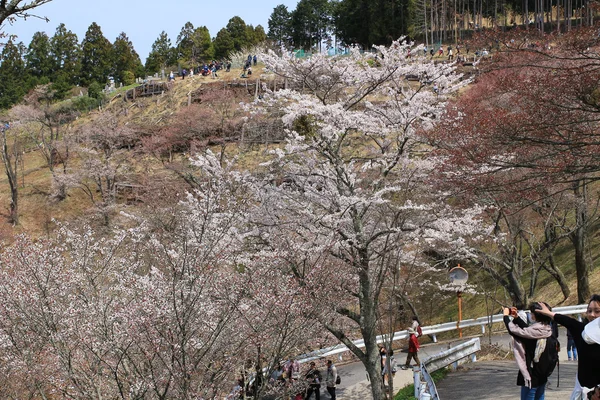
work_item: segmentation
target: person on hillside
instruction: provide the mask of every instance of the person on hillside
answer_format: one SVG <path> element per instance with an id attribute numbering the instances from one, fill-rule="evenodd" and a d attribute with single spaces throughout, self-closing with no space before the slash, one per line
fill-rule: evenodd
<path id="1" fill-rule="evenodd" d="M 438 51 L 438 57 L 442 57 L 444 53 L 444 49 L 443 46 L 440 46 L 439 50 Z"/>
<path id="2" fill-rule="evenodd" d="M 331 360 L 327 360 L 327 365 L 326 384 L 326 388 L 332 400 L 336 400 L 336 383 L 338 375 L 337 369 Z"/>
<path id="3" fill-rule="evenodd" d="M 540 309 L 536 310 L 536 314 L 545 316 L 551 318 L 559 324 L 565 326 L 572 335 L 578 354 L 578 368 L 576 378 L 575 387 L 570 398 L 572 400 L 580 400 L 585 399 L 587 394 L 600 384 L 600 317 L 600 295 L 594 294 L 589 301 L 585 317 L 583 323 L 577 320 L 568 316 L 553 312 L 545 305 L 540 302 Z"/>
<path id="4" fill-rule="evenodd" d="M 407 358 L 405 364 L 402 368 L 404 370 L 408 369 L 411 365 L 410 364 L 412 358 L 415 361 L 417 366 L 421 365 L 418 356 L 418 352 L 420 347 L 419 342 L 417 338 L 417 334 L 416 330 L 411 327 L 407 331 L 409 335 L 408 349 L 408 353 Z"/>
<path id="5" fill-rule="evenodd" d="M 170 81 L 174 81 L 174 75 L 173 71 L 170 71 L 168 80 Z"/>
<path id="6" fill-rule="evenodd" d="M 516 308 L 503 308 L 504 322 L 509 334 L 513 337 L 513 351 L 519 371 L 517 378 L 517 385 L 521 387 L 521 400 L 544 400 L 547 381 L 555 366 L 558 359 L 556 340 L 552 335 L 551 318 L 533 312 L 540 307 L 537 303 L 533 303 L 529 306 L 530 312 L 529 317 L 530 325 L 519 316 Z"/>
<path id="7" fill-rule="evenodd" d="M 315 362 L 310 362 L 309 369 L 305 375 L 305 378 L 308 384 L 308 385 L 304 399 L 307 400 L 311 398 L 313 393 L 315 394 L 315 399 L 320 400 L 320 390 L 322 377 L 321 376 L 321 372 L 316 367 Z"/>
<path id="8" fill-rule="evenodd" d="M 253 58 L 253 65 L 256 66 L 257 64 L 257 55 L 254 55 Z"/>
<path id="9" fill-rule="evenodd" d="M 575 342 L 571 333 L 568 329 L 567 332 L 567 351 L 568 361 L 572 361 L 570 360 L 577 361 L 578 359 L 577 352 L 577 348 L 575 344 Z"/>

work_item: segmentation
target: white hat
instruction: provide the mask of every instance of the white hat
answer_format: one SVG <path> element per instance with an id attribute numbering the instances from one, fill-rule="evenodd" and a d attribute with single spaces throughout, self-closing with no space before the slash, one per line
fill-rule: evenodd
<path id="1" fill-rule="evenodd" d="M 587 324 L 586 325 L 582 333 L 582 337 L 586 343 L 591 344 L 600 344 L 600 318 L 597 318 Z"/>

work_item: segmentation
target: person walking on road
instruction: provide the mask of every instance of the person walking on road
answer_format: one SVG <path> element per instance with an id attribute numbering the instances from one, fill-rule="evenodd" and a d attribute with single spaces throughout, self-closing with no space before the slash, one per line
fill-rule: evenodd
<path id="1" fill-rule="evenodd" d="M 531 313 L 529 317 L 531 323 L 529 324 L 518 315 L 516 308 L 503 308 L 504 322 L 509 333 L 513 338 L 513 350 L 519 371 L 517 379 L 517 385 L 521 386 L 521 400 L 544 400 L 546 384 L 555 367 L 558 360 L 557 341 L 552 334 L 551 319 L 547 316 L 534 314 L 534 310 L 540 308 L 539 303 L 532 303 L 529 308 Z"/>
<path id="2" fill-rule="evenodd" d="M 304 399 L 307 400 L 311 398 L 313 393 L 315 393 L 315 399 L 320 400 L 321 374 L 321 373 L 316 367 L 315 362 L 311 362 L 309 368 L 309 369 L 305 375 L 305 377 L 309 385 L 307 389 L 306 388 L 306 393 Z"/>
<path id="3" fill-rule="evenodd" d="M 577 320 L 568 316 L 553 312 L 544 304 L 540 302 L 540 309 L 535 311 L 537 315 L 544 315 L 553 319 L 559 324 L 565 326 L 570 332 L 576 345 L 578 356 L 578 366 L 576 378 L 575 387 L 569 400 L 585 400 L 588 393 L 593 391 L 596 386 L 600 385 L 600 317 L 600 295 L 594 294 L 589 301 L 584 322 L 580 322 Z"/>
<path id="4" fill-rule="evenodd" d="M 327 360 L 327 367 L 326 384 L 326 388 L 332 400 L 336 400 L 336 384 L 338 376 L 337 369 L 331 360 Z"/>
<path id="5" fill-rule="evenodd" d="M 576 361 L 578 360 L 577 349 L 575 342 L 571 333 L 568 329 L 567 332 L 567 351 L 568 361 L 572 361 L 570 360 Z"/>
<path id="6" fill-rule="evenodd" d="M 410 367 L 411 358 L 415 361 L 417 366 L 421 365 L 418 357 L 418 353 L 420 346 L 417 337 L 417 331 L 411 327 L 407 331 L 409 334 L 408 353 L 407 358 L 405 364 L 402 368 L 404 371 Z"/>

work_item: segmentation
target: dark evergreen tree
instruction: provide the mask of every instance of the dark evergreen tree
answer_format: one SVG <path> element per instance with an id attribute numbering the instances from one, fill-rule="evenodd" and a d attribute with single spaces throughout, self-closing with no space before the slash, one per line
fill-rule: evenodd
<path id="1" fill-rule="evenodd" d="M 285 5 L 282 4 L 275 7 L 268 21 L 268 32 L 267 37 L 279 46 L 287 46 L 291 45 L 292 38 L 291 23 L 291 14 Z"/>
<path id="2" fill-rule="evenodd" d="M 266 40 L 266 36 L 263 26 L 259 25 L 255 28 L 251 25 L 246 25 L 246 36 L 247 40 L 246 44 L 249 46 L 253 46 L 262 43 Z"/>
<path id="3" fill-rule="evenodd" d="M 57 28 L 54 35 L 50 40 L 50 50 L 51 54 L 53 75 L 51 79 L 55 84 L 60 80 L 63 84 L 72 85 L 79 83 L 80 59 L 80 50 L 77 35 L 66 29 L 65 24 L 60 24 Z"/>
<path id="4" fill-rule="evenodd" d="M 181 30 L 177 38 L 176 48 L 177 50 L 177 59 L 184 62 L 191 59 L 194 45 L 193 39 L 194 33 L 194 27 L 191 22 L 187 22 Z"/>
<path id="5" fill-rule="evenodd" d="M 341 42 L 350 45 L 358 44 L 367 49 L 371 47 L 372 43 L 369 37 L 371 19 L 370 6 L 370 1 L 364 0 L 342 0 L 334 6 L 334 22 L 336 35 Z"/>
<path id="6" fill-rule="evenodd" d="M 235 50 L 234 46 L 234 42 L 229 32 L 226 28 L 222 28 L 218 33 L 213 43 L 215 58 L 219 59 L 223 59 L 228 57 L 231 52 Z"/>
<path id="7" fill-rule="evenodd" d="M 167 67 L 176 63 L 175 51 L 172 46 L 171 41 L 164 30 L 155 41 L 152 46 L 151 51 L 146 61 L 146 72 L 150 74 L 158 73 L 159 72 Z"/>
<path id="8" fill-rule="evenodd" d="M 25 64 L 23 60 L 23 55 L 25 51 L 25 46 L 21 43 L 15 44 L 10 40 L 5 44 L 0 57 L 0 108 L 6 109 L 20 101 L 23 97 L 29 88 L 25 84 Z"/>
<path id="9" fill-rule="evenodd" d="M 44 78 L 48 81 L 52 78 L 53 72 L 53 65 L 51 56 L 49 36 L 43 32 L 36 32 L 33 36 L 25 56 L 26 66 L 27 73 L 31 76 L 35 77 L 39 80 Z"/>
<path id="10" fill-rule="evenodd" d="M 257 25 L 254 29 L 254 39 L 256 44 L 259 44 L 265 42 L 267 38 L 267 36 L 263 26 L 261 25 Z"/>
<path id="11" fill-rule="evenodd" d="M 230 35 L 231 39 L 233 42 L 233 47 L 235 51 L 240 51 L 243 47 L 249 44 L 248 36 L 247 38 L 246 24 L 240 16 L 235 16 L 229 20 L 226 29 Z"/>
<path id="12" fill-rule="evenodd" d="M 107 82 L 109 74 L 111 73 L 112 59 L 112 45 L 109 40 L 104 37 L 100 27 L 95 22 L 90 25 L 82 42 L 81 73 L 81 80 L 82 84 L 88 86 L 93 82 L 97 82 L 103 85 Z"/>
<path id="13" fill-rule="evenodd" d="M 113 67 L 113 75 L 116 82 L 122 83 L 125 85 L 133 84 L 133 78 L 141 76 L 140 72 L 143 72 L 143 68 L 139 56 L 135 50 L 132 43 L 123 31 L 116 39 L 113 45 L 113 58 L 114 62 Z"/>
<path id="14" fill-rule="evenodd" d="M 296 8 L 292 13 L 291 24 L 292 22 L 292 35 L 294 46 L 297 48 L 310 49 L 314 47 L 320 48 L 322 42 L 329 37 L 332 26 L 332 7 L 328 0 L 300 0 Z"/>
<path id="15" fill-rule="evenodd" d="M 192 39 L 193 43 L 192 51 L 191 56 L 191 62 L 194 64 L 214 58 L 214 52 L 211 37 L 208 29 L 206 26 L 202 26 L 195 29 Z"/>

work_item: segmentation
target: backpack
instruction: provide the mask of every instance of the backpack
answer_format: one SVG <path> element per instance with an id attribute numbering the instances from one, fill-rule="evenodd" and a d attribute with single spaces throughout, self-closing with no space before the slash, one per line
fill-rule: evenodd
<path id="1" fill-rule="evenodd" d="M 416 330 L 418 335 L 417 336 L 417 337 L 421 337 L 422 335 L 422 330 L 420 325 L 418 325 Z"/>
<path id="2" fill-rule="evenodd" d="M 559 346 L 557 338 L 553 336 L 551 336 L 546 339 L 546 347 L 544 351 L 541 355 L 539 361 L 534 365 L 539 375 L 547 378 L 552 374 L 559 360 L 558 355 L 558 350 Z"/>

